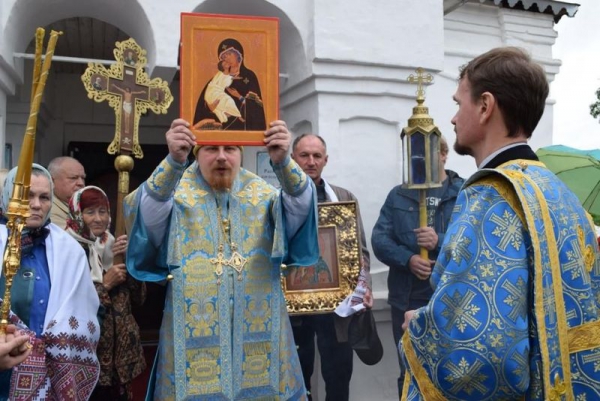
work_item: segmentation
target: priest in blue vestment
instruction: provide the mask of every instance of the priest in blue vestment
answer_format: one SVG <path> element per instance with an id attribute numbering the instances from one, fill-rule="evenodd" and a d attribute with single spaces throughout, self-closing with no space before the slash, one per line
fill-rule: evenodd
<path id="1" fill-rule="evenodd" d="M 457 153 L 474 157 L 479 169 L 464 185 L 458 197 L 449 228 L 430 279 L 435 292 L 427 306 L 406 313 L 407 331 L 399 346 L 408 369 L 402 399 L 416 400 L 600 400 L 600 265 L 594 224 L 574 194 L 539 161 L 527 143 L 542 116 L 549 90 L 545 70 L 520 48 L 507 47 L 492 50 L 472 60 L 461 70 L 458 88 L 454 97 L 459 109 L 451 121 L 455 125 Z"/>
<path id="2" fill-rule="evenodd" d="M 241 167 L 242 149 L 237 146 L 197 146 L 189 122 L 179 119 L 173 122 L 166 136 L 169 153 L 146 182 L 125 199 L 125 212 L 130 240 L 127 256 L 127 266 L 130 273 L 139 280 L 160 281 L 167 279 L 167 292 L 158 350 L 146 399 L 166 400 L 305 400 L 306 393 L 281 286 L 281 275 L 286 265 L 308 266 L 316 263 L 318 255 L 316 200 L 312 181 L 288 155 L 291 137 L 284 121 L 274 121 L 265 132 L 264 142 L 282 189 L 278 190 L 259 177 Z M 187 156 L 193 148 L 197 160 L 187 167 Z"/>

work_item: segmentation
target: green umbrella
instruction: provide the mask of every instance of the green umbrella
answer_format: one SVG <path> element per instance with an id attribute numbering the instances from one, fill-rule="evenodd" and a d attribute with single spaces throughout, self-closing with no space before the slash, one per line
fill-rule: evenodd
<path id="1" fill-rule="evenodd" d="M 600 224 L 600 160 L 593 156 L 600 156 L 600 151 L 588 151 L 575 149 L 560 145 L 556 145 L 538 149 L 536 153 L 540 160 L 542 162 L 568 186 L 579 199 L 584 207 L 593 217 L 596 224 Z"/>

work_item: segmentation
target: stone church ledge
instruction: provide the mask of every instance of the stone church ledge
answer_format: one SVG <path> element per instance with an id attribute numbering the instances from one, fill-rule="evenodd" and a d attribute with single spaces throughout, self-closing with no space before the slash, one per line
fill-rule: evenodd
<path id="1" fill-rule="evenodd" d="M 320 94 L 330 94 L 346 96 L 380 96 L 404 99 L 415 99 L 415 94 L 414 84 L 410 84 L 407 80 L 410 75 L 415 73 L 416 67 L 408 66 L 395 66 L 376 64 L 357 64 L 334 62 L 325 62 L 321 60 L 313 63 L 313 74 L 292 86 L 280 89 L 280 103 L 282 107 L 287 107 L 311 97 Z M 427 71 L 435 75 L 435 71 L 429 70 Z"/>

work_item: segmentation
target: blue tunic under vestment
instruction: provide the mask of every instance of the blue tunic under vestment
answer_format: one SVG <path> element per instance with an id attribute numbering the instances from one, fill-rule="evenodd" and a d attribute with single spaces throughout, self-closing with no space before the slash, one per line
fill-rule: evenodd
<path id="1" fill-rule="evenodd" d="M 167 234 L 160 249 L 155 249 L 150 242 L 139 209 L 141 190 L 130 194 L 125 201 L 125 214 L 129 225 L 130 241 L 127 259 L 128 271 L 138 279 L 155 281 L 165 279 L 169 273 L 174 276 L 168 285 L 157 359 L 149 388 L 148 398 L 162 400 L 304 400 L 306 395 L 281 286 L 281 263 L 307 265 L 315 263 L 318 256 L 316 202 L 304 224 L 288 243 L 280 192 L 252 173 L 242 169 L 228 194 L 215 193 L 203 178 L 196 163 L 185 170 L 166 158 L 145 184 L 145 192 L 157 200 L 174 199 Z M 288 194 L 300 193 L 313 183 L 289 157 L 282 166 L 273 167 Z M 236 250 L 247 262 L 240 274 L 218 260 L 229 259 Z M 221 222 L 225 217 L 229 222 L 230 241 Z M 224 272 L 217 276 L 218 267 Z"/>
<path id="2" fill-rule="evenodd" d="M 431 279 L 435 289 L 428 305 L 416 311 L 401 343 L 408 369 L 403 398 L 410 400 L 493 400 L 523 399 L 530 400 L 600 400 L 600 264 L 595 230 L 591 220 L 573 193 L 541 163 L 528 160 L 516 160 L 500 166 L 497 170 L 481 170 L 468 180 L 458 197 L 453 216 Z"/>

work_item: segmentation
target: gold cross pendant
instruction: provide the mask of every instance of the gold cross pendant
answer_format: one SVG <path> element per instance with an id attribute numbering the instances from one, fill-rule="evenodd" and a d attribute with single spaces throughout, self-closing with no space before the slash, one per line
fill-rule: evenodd
<path id="1" fill-rule="evenodd" d="M 220 284 L 221 280 L 221 277 L 223 273 L 223 265 L 228 265 L 229 261 L 224 258 L 224 248 L 222 244 L 220 244 L 218 249 L 217 258 L 212 258 L 210 259 L 210 263 L 216 265 L 215 272 L 215 273 L 217 277 L 217 284 Z"/>

